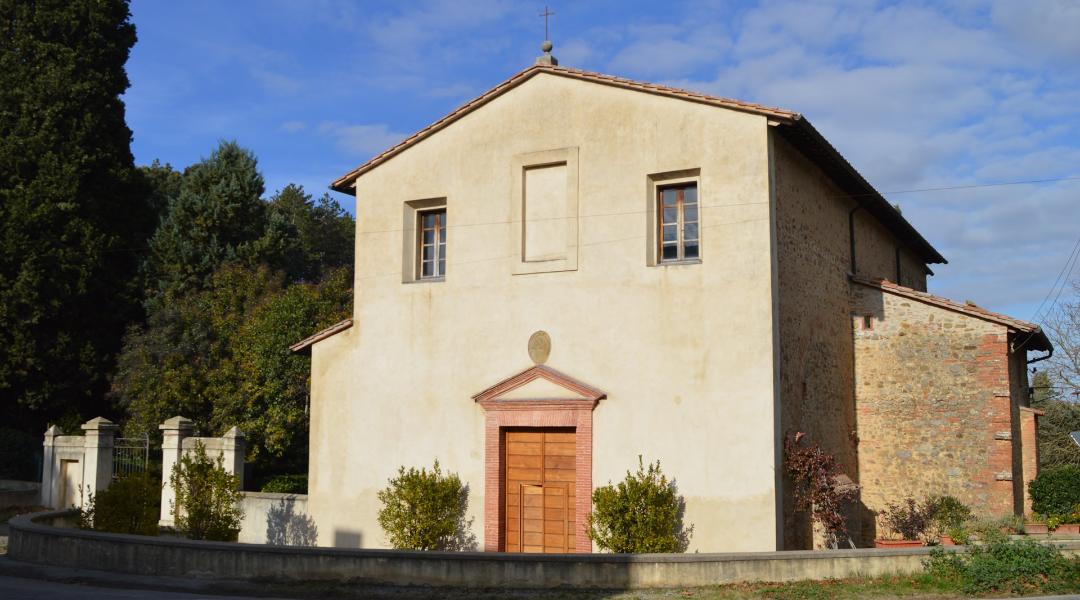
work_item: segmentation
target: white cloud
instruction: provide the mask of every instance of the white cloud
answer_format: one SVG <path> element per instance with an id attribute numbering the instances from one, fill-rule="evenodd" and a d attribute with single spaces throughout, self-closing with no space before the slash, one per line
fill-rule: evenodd
<path id="1" fill-rule="evenodd" d="M 788 108 L 804 113 L 879 190 L 887 191 L 1080 175 L 1080 71 L 1074 68 L 1080 56 L 1080 2 L 1047 0 L 1036 3 L 1005 0 L 990 7 L 978 3 L 960 4 L 845 2 L 770 2 L 747 10 L 727 24 L 736 41 L 721 52 L 654 43 L 655 37 L 619 30 L 622 38 L 608 53 L 612 70 L 651 76 L 677 86 Z M 937 267 L 931 286 L 944 294 L 1024 315 L 1045 293 L 1080 232 L 1080 181 L 890 196 L 903 205 L 905 215 L 951 262 Z M 655 24 L 668 39 L 690 39 L 695 29 L 724 26 L 701 18 Z M 648 62 L 648 49 L 657 47 L 659 58 Z"/>
<path id="2" fill-rule="evenodd" d="M 342 150 L 358 158 L 367 158 L 390 148 L 406 138 L 407 134 L 392 131 L 386 124 L 348 124 L 340 122 L 322 122 L 318 128 L 319 132 L 332 138 Z"/>
<path id="3" fill-rule="evenodd" d="M 280 129 L 283 131 L 290 133 L 296 133 L 302 131 L 306 129 L 306 123 L 302 121 L 288 121 L 281 124 Z"/>

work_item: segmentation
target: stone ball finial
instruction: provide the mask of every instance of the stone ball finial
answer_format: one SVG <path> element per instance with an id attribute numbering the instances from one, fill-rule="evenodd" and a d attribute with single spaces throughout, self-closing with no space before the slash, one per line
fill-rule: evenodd
<path id="1" fill-rule="evenodd" d="M 541 50 L 546 53 L 550 53 L 553 48 L 553 43 L 549 40 L 544 40 L 541 45 Z"/>

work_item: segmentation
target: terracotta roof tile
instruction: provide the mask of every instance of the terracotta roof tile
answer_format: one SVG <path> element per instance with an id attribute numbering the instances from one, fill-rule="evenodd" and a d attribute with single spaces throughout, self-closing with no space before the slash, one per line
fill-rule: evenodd
<path id="1" fill-rule="evenodd" d="M 294 353 L 298 353 L 307 349 L 314 344 L 348 329 L 353 326 L 353 319 L 345 319 L 298 342 L 289 346 L 289 350 Z"/>
<path id="2" fill-rule="evenodd" d="M 794 120 L 800 118 L 798 114 L 787 110 L 721 97 L 708 95 L 677 88 L 640 82 L 613 76 L 566 67 L 549 65 L 534 65 L 517 73 L 488 91 L 454 110 L 442 118 L 374 157 L 333 182 L 330 187 L 338 192 L 349 193 L 349 188 L 358 176 L 391 158 L 412 145 L 426 138 L 514 87 L 543 72 L 657 94 L 675 97 L 785 120 Z"/>
<path id="3" fill-rule="evenodd" d="M 961 303 L 939 296 L 897 284 L 886 279 L 857 276 L 851 276 L 851 280 L 859 284 L 943 308 L 1002 325 L 1018 332 L 1031 334 L 1027 345 L 1028 349 L 1049 351 L 1052 347 L 1039 325 L 988 310 L 969 302 Z"/>

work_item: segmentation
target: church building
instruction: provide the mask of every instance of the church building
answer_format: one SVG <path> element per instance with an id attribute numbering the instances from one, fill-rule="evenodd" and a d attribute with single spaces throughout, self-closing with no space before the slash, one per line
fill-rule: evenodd
<path id="1" fill-rule="evenodd" d="M 812 547 L 806 516 L 795 512 L 783 466 L 783 439 L 798 432 L 834 455 L 862 491 L 851 529 L 860 546 L 875 537 L 874 511 L 906 497 L 949 492 L 989 515 L 1024 511 L 1024 482 L 1035 475 L 1037 411 L 1028 408 L 1027 362 L 1053 350 L 1038 326 L 926 293 L 930 266 L 946 259 L 797 112 L 559 66 L 549 48 L 537 62 L 333 182 L 332 189 L 356 196 L 355 304 L 353 317 L 292 346 L 293 351 L 312 353 L 309 506 L 322 545 L 375 548 L 388 546 L 376 519 L 379 492 L 400 467 L 430 467 L 435 460 L 468 484 L 473 532 L 485 552 L 595 552 L 584 531 L 593 490 L 657 459 L 686 501 L 685 522 L 693 525 L 690 552 L 764 551 Z"/>

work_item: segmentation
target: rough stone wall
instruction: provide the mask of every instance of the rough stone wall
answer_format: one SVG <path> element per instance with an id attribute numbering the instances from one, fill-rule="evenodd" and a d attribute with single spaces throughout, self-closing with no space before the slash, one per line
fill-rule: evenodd
<path id="1" fill-rule="evenodd" d="M 859 445 L 859 468 L 863 502 L 870 510 L 879 510 L 906 497 L 922 498 L 930 494 L 950 494 L 971 505 L 977 514 L 1002 515 L 1014 513 L 1012 403 L 1010 397 L 1008 338 L 1006 327 L 861 285 L 854 290 L 855 372 Z"/>
<path id="2" fill-rule="evenodd" d="M 899 249 L 899 269 L 897 265 L 898 242 L 881 223 L 863 209 L 855 213 L 856 269 L 858 274 L 884 278 L 904 286 L 923 291 L 927 291 L 926 265 L 902 245 Z M 847 240 L 846 232 L 843 240 Z M 849 250 L 845 249 L 845 256 Z"/>
<path id="3" fill-rule="evenodd" d="M 778 135 L 772 135 L 773 179 L 776 219 L 780 352 L 781 436 L 800 431 L 837 458 L 852 481 L 859 481 L 856 441 L 856 421 L 854 397 L 854 351 L 851 329 L 851 296 L 847 274 L 850 268 L 849 213 L 855 205 L 820 169 Z M 863 275 L 896 279 L 896 239 L 867 212 L 856 212 L 856 269 Z M 795 514 L 790 492 L 784 491 L 785 547 L 790 549 L 811 548 L 813 535 L 804 515 Z M 908 251 L 901 249 L 901 276 L 904 285 L 926 290 L 926 266 Z M 866 511 L 859 507 L 850 526 L 857 534 Z"/>
<path id="4" fill-rule="evenodd" d="M 781 436 L 800 431 L 809 434 L 809 439 L 837 457 L 850 477 L 857 481 L 855 448 L 850 435 L 856 428 L 852 393 L 852 350 L 849 315 L 850 311 L 847 272 L 849 263 L 848 220 L 849 202 L 836 198 L 841 193 L 824 174 L 779 136 L 774 136 L 774 180 L 778 266 L 780 358 Z M 812 544 L 812 532 L 805 516 L 795 513 L 790 493 L 784 489 L 785 549 L 809 548 Z"/>

